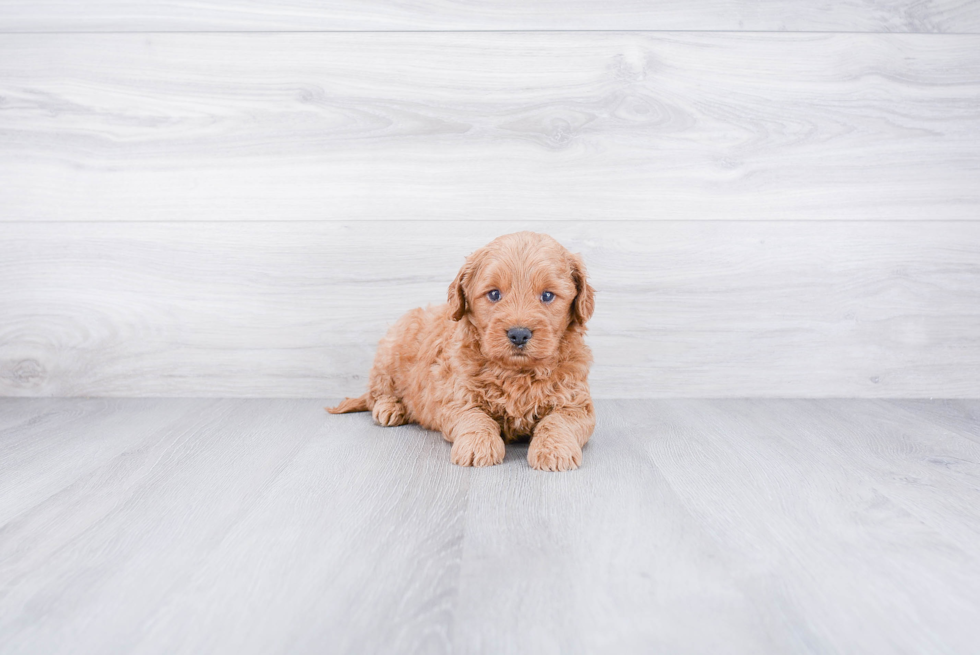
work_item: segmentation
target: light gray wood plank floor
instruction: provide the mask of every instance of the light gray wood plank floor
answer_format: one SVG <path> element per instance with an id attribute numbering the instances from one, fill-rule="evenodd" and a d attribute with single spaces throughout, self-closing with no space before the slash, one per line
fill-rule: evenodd
<path id="1" fill-rule="evenodd" d="M 511 446 L 501 467 L 465 470 L 448 463 L 449 446 L 438 435 L 410 426 L 383 430 L 366 415 L 326 416 L 320 401 L 241 399 L 1 399 L 0 404 L 0 652 L 11 653 L 534 652 L 971 653 L 980 636 L 980 401 L 794 400 L 611 400 L 598 403 L 599 424 L 580 470 L 562 475 L 535 472 L 526 465 L 526 445 Z"/>

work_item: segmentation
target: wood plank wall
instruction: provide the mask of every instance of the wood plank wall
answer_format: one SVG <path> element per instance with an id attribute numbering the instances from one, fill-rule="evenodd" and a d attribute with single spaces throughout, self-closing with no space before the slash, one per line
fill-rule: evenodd
<path id="1" fill-rule="evenodd" d="M 549 232 L 584 255 L 600 295 L 589 338 L 596 355 L 592 386 L 597 397 L 739 396 L 980 397 L 980 2 L 598 2 L 217 2 L 0 2 L 0 395 L 334 397 L 362 390 L 375 344 L 391 321 L 409 307 L 440 301 L 463 256 L 496 235 L 523 229 Z"/>

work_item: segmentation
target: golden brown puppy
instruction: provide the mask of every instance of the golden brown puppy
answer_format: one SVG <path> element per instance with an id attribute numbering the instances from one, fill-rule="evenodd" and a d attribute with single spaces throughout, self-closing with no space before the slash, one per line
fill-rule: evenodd
<path id="1" fill-rule="evenodd" d="M 411 422 L 441 432 L 452 445 L 451 462 L 465 466 L 489 466 L 503 461 L 506 441 L 531 437 L 528 453 L 529 465 L 539 470 L 562 471 L 577 468 L 596 421 L 587 380 L 592 356 L 582 337 L 594 307 L 594 289 L 588 284 L 583 260 L 546 235 L 523 232 L 500 237 L 469 256 L 449 288 L 449 303 L 441 306 L 412 310 L 399 319 L 381 340 L 370 375 L 369 392 L 358 398 L 348 398 L 328 412 L 336 413 L 370 410 L 380 426 L 396 426 Z"/>

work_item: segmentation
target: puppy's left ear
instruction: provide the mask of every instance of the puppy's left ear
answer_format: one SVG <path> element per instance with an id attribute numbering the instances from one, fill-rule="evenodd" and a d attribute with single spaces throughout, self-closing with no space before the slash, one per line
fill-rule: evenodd
<path id="1" fill-rule="evenodd" d="M 576 296 L 571 306 L 572 322 L 584 326 L 593 314 L 595 301 L 594 296 L 595 292 L 587 280 L 587 274 L 582 257 L 578 254 L 571 254 L 571 261 L 572 277 L 576 287 Z"/>

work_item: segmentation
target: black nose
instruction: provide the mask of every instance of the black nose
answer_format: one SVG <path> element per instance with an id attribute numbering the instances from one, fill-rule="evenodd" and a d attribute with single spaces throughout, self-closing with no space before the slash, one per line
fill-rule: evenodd
<path id="1" fill-rule="evenodd" d="M 507 335 L 512 344 L 518 347 L 523 347 L 532 336 L 532 331 L 526 328 L 520 327 L 515 327 L 507 330 Z"/>

